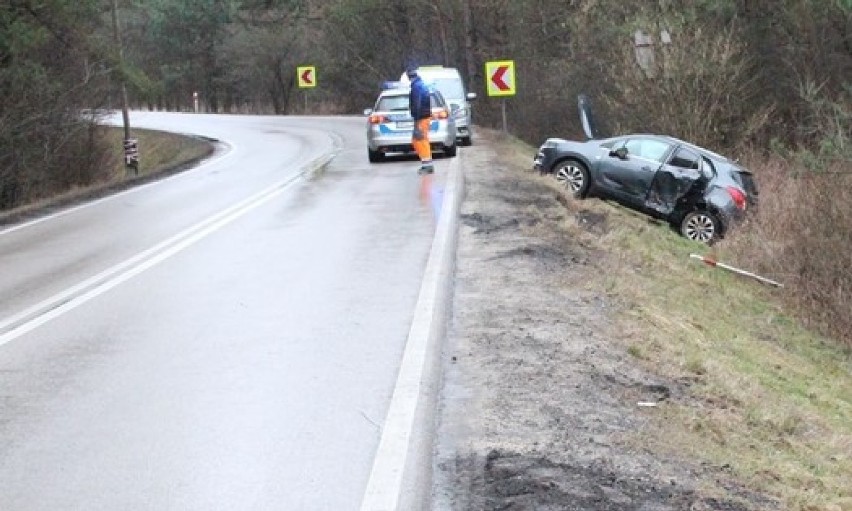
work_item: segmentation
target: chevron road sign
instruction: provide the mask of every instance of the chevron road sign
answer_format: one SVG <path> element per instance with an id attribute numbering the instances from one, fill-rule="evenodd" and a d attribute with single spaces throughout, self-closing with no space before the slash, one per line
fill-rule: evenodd
<path id="1" fill-rule="evenodd" d="M 514 61 L 491 61 L 485 63 L 485 73 L 487 81 L 487 92 L 488 96 L 514 96 L 516 92 L 515 72 Z"/>
<path id="2" fill-rule="evenodd" d="M 298 66 L 297 70 L 298 88 L 311 88 L 316 87 L 316 70 L 315 66 Z"/>

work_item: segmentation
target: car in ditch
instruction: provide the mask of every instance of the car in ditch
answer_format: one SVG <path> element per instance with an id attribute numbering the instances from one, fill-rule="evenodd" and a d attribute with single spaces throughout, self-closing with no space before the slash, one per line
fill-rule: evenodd
<path id="1" fill-rule="evenodd" d="M 367 132 L 368 160 L 373 163 L 383 161 L 386 156 L 393 154 L 408 154 L 413 152 L 412 137 L 414 122 L 409 109 L 409 85 L 399 82 L 385 82 L 373 108 L 364 110 L 364 114 L 367 118 Z M 456 127 L 447 102 L 438 90 L 430 89 L 430 95 L 432 115 L 429 132 L 429 138 L 433 152 L 440 152 L 449 157 L 455 157 L 457 153 Z"/>
<path id="2" fill-rule="evenodd" d="M 625 206 L 669 223 L 686 238 L 709 244 L 720 240 L 736 224 L 744 219 L 747 211 L 757 206 L 758 191 L 752 173 L 734 161 L 697 145 L 666 135 L 638 133 L 597 139 L 588 99 L 581 95 L 579 102 L 581 122 L 589 140 L 577 141 L 549 137 L 540 147 L 534 158 L 533 168 L 544 174 L 551 174 L 568 188 L 575 198 L 595 197 L 612 200 Z"/>

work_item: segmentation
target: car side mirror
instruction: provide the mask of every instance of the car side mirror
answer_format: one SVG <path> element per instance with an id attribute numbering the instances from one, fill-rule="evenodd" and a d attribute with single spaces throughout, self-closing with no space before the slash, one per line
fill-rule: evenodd
<path id="1" fill-rule="evenodd" d="M 610 151 L 609 156 L 614 157 L 616 157 L 623 160 L 627 160 L 628 152 L 627 148 L 622 146 L 617 149 L 613 150 Z"/>
<path id="2" fill-rule="evenodd" d="M 364 109 L 363 114 L 364 116 L 368 116 L 372 114 L 372 109 L 368 108 L 366 109 Z"/>
<path id="3" fill-rule="evenodd" d="M 477 94 L 472 92 L 466 94 L 466 98 L 469 100 L 474 100 L 477 98 Z"/>

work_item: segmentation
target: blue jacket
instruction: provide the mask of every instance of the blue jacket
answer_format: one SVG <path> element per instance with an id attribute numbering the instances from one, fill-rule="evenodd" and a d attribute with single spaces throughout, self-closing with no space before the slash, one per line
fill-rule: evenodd
<path id="1" fill-rule="evenodd" d="M 416 120 L 427 118 L 432 116 L 430 93 L 428 88 L 420 76 L 416 76 L 410 84 L 410 93 L 409 97 L 410 103 L 410 115 Z"/>

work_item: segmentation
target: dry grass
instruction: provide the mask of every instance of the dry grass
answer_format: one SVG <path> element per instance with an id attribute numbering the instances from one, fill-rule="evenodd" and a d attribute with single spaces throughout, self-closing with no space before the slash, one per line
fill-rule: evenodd
<path id="1" fill-rule="evenodd" d="M 784 297 L 785 302 L 800 318 L 829 335 L 842 340 L 852 347 L 852 216 L 852 161 L 837 161 L 821 171 L 813 171 L 777 157 L 763 158 L 752 156 L 747 163 L 756 173 L 761 190 L 759 211 L 747 229 L 738 230 L 729 246 L 731 256 L 737 260 L 748 261 L 757 268 L 784 281 L 788 290 Z"/>
<path id="2" fill-rule="evenodd" d="M 827 190 L 814 181 L 790 191 L 783 180 L 766 179 L 761 168 L 761 215 L 745 236 L 721 243 L 712 250 L 722 262 L 733 258 L 746 269 L 764 271 L 787 284 L 780 290 L 690 260 L 689 255 L 710 250 L 681 238 L 666 225 L 650 222 L 619 207 L 594 199 L 579 202 L 568 199 L 568 227 L 581 241 L 595 245 L 609 256 L 600 262 L 600 276 L 591 285 L 617 306 L 615 338 L 636 363 L 659 375 L 676 388 L 675 398 L 655 409 L 659 415 L 653 427 L 633 440 L 643 448 L 727 468 L 745 486 L 776 496 L 786 509 L 805 511 L 852 510 L 852 352 L 837 338 L 825 337 L 807 327 L 797 306 L 818 298 L 830 301 L 837 288 L 820 289 L 813 280 L 843 269 L 828 261 L 849 265 L 843 253 L 832 228 L 804 228 L 815 219 L 833 219 L 851 204 L 848 190 Z M 528 169 L 535 149 L 499 135 L 505 158 L 518 165 L 520 173 Z M 571 221 L 581 209 L 608 216 L 608 231 L 600 236 L 586 231 Z M 839 202 L 825 203 L 806 213 L 796 212 L 798 206 L 826 200 L 827 194 Z M 810 268 L 807 279 L 795 277 L 806 268 Z M 836 315 L 840 313 L 838 302 L 831 302 Z M 555 181 L 541 177 L 557 190 Z M 842 277 L 831 282 L 844 286 Z M 805 249 L 812 242 L 817 251 Z M 761 237 L 776 241 L 760 243 Z M 822 321 L 839 319 L 826 315 Z"/>
<path id="3" fill-rule="evenodd" d="M 153 130 L 135 129 L 132 133 L 133 137 L 138 139 L 138 144 L 140 157 L 139 176 L 146 176 L 159 173 L 199 159 L 208 155 L 213 151 L 210 143 L 202 139 Z M 123 153 L 123 128 L 105 128 L 104 136 L 111 148 L 111 157 L 107 165 L 113 169 L 111 175 L 113 180 L 121 180 L 126 178 L 128 174 L 124 166 Z"/>

